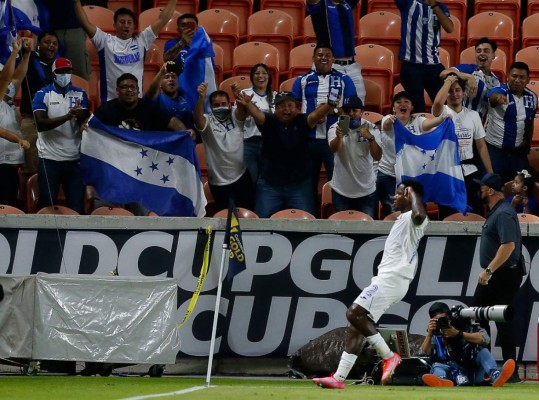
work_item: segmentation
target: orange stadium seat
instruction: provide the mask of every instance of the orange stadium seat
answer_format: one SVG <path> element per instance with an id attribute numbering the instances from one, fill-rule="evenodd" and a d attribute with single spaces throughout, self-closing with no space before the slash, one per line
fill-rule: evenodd
<path id="1" fill-rule="evenodd" d="M 539 9 L 537 14 L 530 15 L 523 20 L 522 25 L 522 48 L 539 45 Z"/>
<path id="2" fill-rule="evenodd" d="M 368 78 L 379 84 L 382 88 L 382 102 L 384 110 L 389 110 L 391 101 L 391 91 L 394 85 L 393 80 L 395 69 L 394 56 L 392 52 L 383 46 L 372 44 L 365 44 L 355 47 L 356 54 L 355 59 L 362 67 L 361 71 L 364 78 Z"/>
<path id="3" fill-rule="evenodd" d="M 146 10 L 140 13 L 138 19 L 138 30 L 139 32 L 143 30 L 148 26 L 149 26 L 155 21 L 156 21 L 164 8 L 165 7 L 155 7 Z M 181 15 L 175 11 L 165 26 L 168 26 L 167 31 L 169 33 L 167 37 L 170 38 L 177 36 L 176 27 L 177 18 Z M 165 30 L 165 28 L 162 29 Z"/>
<path id="4" fill-rule="evenodd" d="M 224 63 L 224 52 L 221 46 L 215 43 L 213 43 L 213 48 L 215 55 L 213 59 L 214 63 L 214 67 L 216 82 L 218 86 L 222 81 L 223 79 Z"/>
<path id="5" fill-rule="evenodd" d="M 136 14 L 134 15 L 138 15 L 140 11 L 139 6 L 139 1 L 135 0 L 109 0 L 107 3 L 107 7 L 108 9 L 113 11 L 114 12 L 120 8 L 126 8 L 131 10 Z"/>
<path id="6" fill-rule="evenodd" d="M 279 69 L 281 74 L 288 73 L 289 55 L 293 45 L 293 24 L 292 17 L 288 14 L 282 11 L 276 10 L 261 10 L 251 15 L 248 20 L 247 41 L 261 41 L 272 45 L 278 49 L 280 55 L 279 60 Z"/>
<path id="7" fill-rule="evenodd" d="M 90 111 L 94 112 L 96 106 L 94 100 L 90 95 L 91 90 L 90 89 L 90 82 L 79 76 L 72 73 L 71 78 L 71 83 L 75 86 L 82 88 L 86 93 L 88 97 L 89 107 Z"/>
<path id="8" fill-rule="evenodd" d="M 537 171 L 539 171 L 536 167 L 539 167 L 539 148 L 535 147 L 539 145 L 539 114 L 536 113 L 534 117 L 534 121 L 531 146 L 533 146 L 528 154 L 528 161 L 530 165 Z M 532 160 L 534 164 L 532 166 Z"/>
<path id="9" fill-rule="evenodd" d="M 385 216 L 383 220 L 386 221 L 394 221 L 400 216 L 401 212 L 400 211 L 396 211 L 392 213 Z"/>
<path id="10" fill-rule="evenodd" d="M 238 16 L 239 20 L 239 34 L 240 38 L 245 39 L 247 32 L 247 22 L 249 17 L 253 12 L 253 0 L 207 0 L 207 8 L 210 9 L 220 8 L 221 9 L 225 9 L 233 13 Z"/>
<path id="11" fill-rule="evenodd" d="M 249 75 L 241 75 L 239 76 L 234 76 L 223 80 L 219 86 L 219 90 L 225 91 L 229 95 L 231 103 L 235 101 L 235 98 L 231 86 L 232 84 L 236 83 L 239 85 L 240 89 L 244 89 L 252 87 L 252 83 Z"/>
<path id="12" fill-rule="evenodd" d="M 382 11 L 391 12 L 400 16 L 400 11 L 396 5 L 395 0 L 368 0 L 367 9 L 367 13 L 378 12 Z"/>
<path id="13" fill-rule="evenodd" d="M 539 216 L 538 216 L 531 214 L 522 213 L 518 213 L 517 215 L 519 222 L 535 223 L 539 223 Z"/>
<path id="14" fill-rule="evenodd" d="M 374 111 L 382 114 L 388 111 L 390 107 L 390 103 L 384 104 L 384 98 L 382 86 L 378 83 L 368 78 L 364 78 L 364 82 L 366 91 L 366 95 L 364 103 L 364 110 L 370 111 Z"/>
<path id="15" fill-rule="evenodd" d="M 298 77 L 292 77 L 282 82 L 279 86 L 279 91 L 291 91 L 294 83 L 297 78 Z"/>
<path id="16" fill-rule="evenodd" d="M 316 33 L 315 33 L 311 17 L 310 16 L 306 16 L 304 20 L 304 28 L 303 43 L 315 43 L 317 42 Z"/>
<path id="17" fill-rule="evenodd" d="M 49 206 L 39 209 L 36 214 L 47 214 L 66 215 L 80 215 L 78 212 L 68 207 L 60 205 L 56 205 L 52 206 Z"/>
<path id="18" fill-rule="evenodd" d="M 262 0 L 260 8 L 262 10 L 268 10 L 270 9 L 282 11 L 290 15 L 293 25 L 293 35 L 294 41 L 299 42 L 302 40 L 304 33 L 304 24 L 306 13 L 306 7 L 305 0 Z"/>
<path id="19" fill-rule="evenodd" d="M 160 66 L 163 64 L 163 52 L 164 54 L 163 48 L 165 47 L 159 47 L 157 43 L 154 41 L 147 50 L 146 53 L 144 63 L 147 64 L 152 64 Z M 160 45 L 163 42 L 159 42 Z"/>
<path id="20" fill-rule="evenodd" d="M 202 180 L 205 182 L 207 181 L 208 173 L 208 168 L 206 160 L 205 148 L 203 143 L 198 143 L 195 147 L 198 162 L 201 173 Z"/>
<path id="21" fill-rule="evenodd" d="M 110 9 L 98 6 L 89 5 L 87 6 L 82 6 L 90 22 L 105 32 L 114 34 L 115 30 L 113 26 L 114 22 L 114 12 Z"/>
<path id="22" fill-rule="evenodd" d="M 509 17 L 514 24 L 513 33 L 515 40 L 519 41 L 518 40 L 520 33 L 520 18 L 521 0 L 474 0 L 474 14 L 478 14 L 484 12 L 498 12 L 503 14 Z"/>
<path id="23" fill-rule="evenodd" d="M 12 206 L 6 205 L 0 205 L 0 214 L 25 214 L 25 212 L 24 211 Z"/>
<path id="24" fill-rule="evenodd" d="M 332 201 L 332 189 L 330 183 L 326 182 L 322 187 L 321 194 L 321 200 L 320 215 L 322 219 L 326 219 L 335 212 Z"/>
<path id="25" fill-rule="evenodd" d="M 289 58 L 289 63 L 288 78 L 296 77 L 309 71 L 312 69 L 313 61 L 313 53 L 317 43 L 305 43 L 307 44 L 302 44 L 295 47 L 290 51 Z"/>
<path id="26" fill-rule="evenodd" d="M 461 39 L 461 24 L 460 20 L 456 17 L 451 17 L 454 25 L 454 29 L 452 33 L 448 33 L 442 29 L 440 47 L 447 51 L 449 55 L 451 64 L 446 67 L 459 64 L 460 55 Z"/>
<path id="27" fill-rule="evenodd" d="M 539 0 L 528 0 L 527 3 L 527 16 L 530 16 L 539 12 Z"/>
<path id="28" fill-rule="evenodd" d="M 504 51 L 498 48 L 495 52 L 496 56 L 491 65 L 491 70 L 500 78 L 502 82 L 506 82 L 506 67 L 507 63 L 506 59 L 506 55 Z M 475 47 L 471 46 L 463 50 L 460 55 L 460 63 L 476 64 L 476 55 Z"/>
<path id="29" fill-rule="evenodd" d="M 498 48 L 504 51 L 507 57 L 505 70 L 507 70 L 513 59 L 514 39 L 514 25 L 512 20 L 506 15 L 496 12 L 484 12 L 470 17 L 467 24 L 467 40 L 466 42 L 468 47 L 473 46 L 478 39 L 482 37 L 486 37 L 496 41 Z"/>
<path id="30" fill-rule="evenodd" d="M 450 215 L 444 218 L 443 221 L 475 221 L 477 222 L 486 220 L 483 216 L 470 212 L 465 215 L 459 212 Z"/>
<path id="31" fill-rule="evenodd" d="M 313 215 L 306 211 L 301 210 L 297 209 L 286 209 L 279 211 L 270 216 L 270 219 L 295 219 L 308 220 L 312 220 L 316 219 Z"/>
<path id="32" fill-rule="evenodd" d="M 448 68 L 452 66 L 453 65 L 451 61 L 450 55 L 448 51 L 441 47 L 438 48 L 438 49 L 440 61 L 442 65 L 446 68 Z"/>
<path id="33" fill-rule="evenodd" d="M 278 90 L 279 64 L 279 51 L 273 46 L 263 42 L 247 42 L 235 48 L 233 54 L 233 75 L 248 75 L 252 66 L 258 63 L 263 63 L 267 65 L 269 70 L 273 75 L 273 89 Z"/>
<path id="34" fill-rule="evenodd" d="M 216 43 L 222 47 L 224 55 L 223 72 L 226 75 L 231 74 L 233 67 L 232 61 L 234 49 L 239 45 L 240 30 L 239 29 L 239 17 L 234 13 L 224 9 L 209 9 L 198 13 L 199 25 L 203 26 L 214 43 Z"/>
<path id="35" fill-rule="evenodd" d="M 347 210 L 343 211 L 337 212 L 328 217 L 329 220 L 355 220 L 372 221 L 373 219 L 371 216 L 363 212 L 355 210 Z"/>
<path id="36" fill-rule="evenodd" d="M 245 208 L 237 207 L 236 210 L 237 210 L 238 218 L 258 219 L 259 217 L 255 212 Z M 212 216 L 215 218 L 227 218 L 228 214 L 228 209 L 224 209 L 217 212 Z"/>
<path id="37" fill-rule="evenodd" d="M 535 171 L 539 171 L 539 148 L 537 144 L 533 144 L 533 140 L 532 142 L 532 146 L 528 154 L 528 161 L 530 165 Z M 536 120 L 539 119 L 539 115 L 536 114 L 534 123 L 535 122 L 534 126 L 538 126 L 539 121 Z M 538 136 L 538 142 L 539 140 L 539 134 Z"/>
<path id="38" fill-rule="evenodd" d="M 516 53 L 515 57 L 515 61 L 519 61 L 524 62 L 529 66 L 530 72 L 530 79 L 535 80 L 539 80 L 539 46 L 531 46 L 533 47 L 528 47 L 521 50 Z"/>
<path id="39" fill-rule="evenodd" d="M 196 15 L 199 9 L 199 0 L 177 0 L 175 10 L 181 14 L 190 13 Z M 154 7 L 162 7 L 167 6 L 168 0 L 154 0 Z M 110 5 L 110 0 L 109 3 Z"/>
<path id="40" fill-rule="evenodd" d="M 123 208 L 115 207 L 102 206 L 92 211 L 90 215 L 99 216 L 134 216 L 134 214 L 128 210 Z"/>
<path id="41" fill-rule="evenodd" d="M 366 120 L 374 124 L 380 123 L 384 115 L 373 111 L 364 111 L 361 117 Z"/>

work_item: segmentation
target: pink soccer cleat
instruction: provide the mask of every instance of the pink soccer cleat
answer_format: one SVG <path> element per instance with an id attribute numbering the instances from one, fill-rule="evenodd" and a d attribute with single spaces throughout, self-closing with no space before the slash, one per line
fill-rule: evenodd
<path id="1" fill-rule="evenodd" d="M 345 382 L 337 380 L 332 374 L 331 376 L 327 377 L 317 378 L 313 378 L 313 382 L 318 386 L 329 389 L 344 389 L 345 387 Z"/>
<path id="2" fill-rule="evenodd" d="M 383 360 L 383 366 L 382 383 L 383 385 L 387 385 L 389 380 L 394 373 L 395 370 L 402 360 L 400 355 L 396 353 L 394 353 L 394 355 L 388 359 Z"/>

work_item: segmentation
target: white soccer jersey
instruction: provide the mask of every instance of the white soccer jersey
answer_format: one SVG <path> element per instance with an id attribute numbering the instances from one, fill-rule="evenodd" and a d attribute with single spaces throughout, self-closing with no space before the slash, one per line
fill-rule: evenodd
<path id="1" fill-rule="evenodd" d="M 415 225 L 412 219 L 412 210 L 402 214 L 398 217 L 390 231 L 385 243 L 382 259 L 378 267 L 378 276 L 380 277 L 385 274 L 398 275 L 409 280 L 413 279 L 418 262 L 417 257 L 418 257 L 417 250 L 421 239 L 424 235 L 428 222 L 428 218 L 426 218 L 421 225 Z"/>
<path id="2" fill-rule="evenodd" d="M 18 143 L 13 143 L 0 137 L 0 164 L 24 164 L 24 152 Z M 14 106 L 10 106 L 7 102 L 0 100 L 0 126 L 3 128 L 8 130 L 22 138 L 22 133 L 17 119 L 17 115 Z"/>
<path id="3" fill-rule="evenodd" d="M 123 73 L 132 73 L 138 80 L 140 98 L 143 93 L 143 77 L 145 52 L 157 37 L 149 25 L 143 31 L 129 39 L 124 40 L 105 32 L 97 27 L 95 35 L 91 39 L 97 50 L 99 55 L 100 65 L 100 76 L 101 100 L 103 103 L 117 97 L 116 90 L 116 81 Z"/>
<path id="4" fill-rule="evenodd" d="M 247 95 L 253 95 L 252 102 L 257 108 L 263 112 L 273 113 L 275 108 L 273 104 L 269 104 L 267 95 L 261 95 L 256 92 L 253 88 L 248 88 L 241 91 Z M 244 125 L 244 139 L 248 139 L 255 136 L 262 136 L 256 125 L 253 117 L 249 115 L 246 119 Z M 273 92 L 273 99 L 275 98 L 276 92 Z"/>

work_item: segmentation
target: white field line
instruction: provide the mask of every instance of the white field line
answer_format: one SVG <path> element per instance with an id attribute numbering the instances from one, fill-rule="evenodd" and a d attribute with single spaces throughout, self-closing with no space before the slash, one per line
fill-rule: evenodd
<path id="1" fill-rule="evenodd" d="M 207 388 L 207 386 L 197 386 L 189 388 L 173 392 L 166 393 L 154 394 L 144 395 L 126 398 L 120 399 L 118 400 L 141 400 L 154 398 L 170 396 L 175 395 L 181 395 L 186 394 Z"/>

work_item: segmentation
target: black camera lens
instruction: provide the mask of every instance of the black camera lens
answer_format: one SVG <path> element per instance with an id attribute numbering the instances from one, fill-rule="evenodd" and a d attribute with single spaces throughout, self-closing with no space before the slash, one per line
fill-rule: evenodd
<path id="1" fill-rule="evenodd" d="M 438 329 L 444 329 L 449 328 L 449 319 L 446 317 L 439 317 L 437 321 L 437 325 Z"/>

